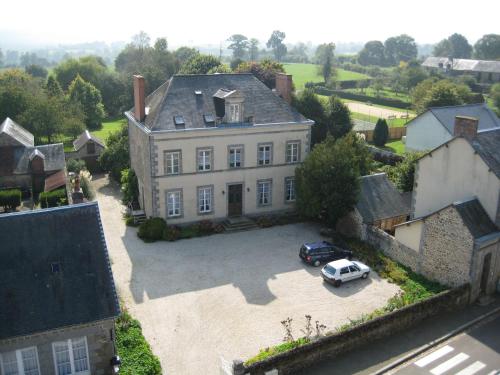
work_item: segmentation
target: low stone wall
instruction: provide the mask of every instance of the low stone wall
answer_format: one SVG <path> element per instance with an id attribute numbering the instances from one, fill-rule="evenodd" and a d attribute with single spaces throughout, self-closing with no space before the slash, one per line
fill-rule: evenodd
<path id="1" fill-rule="evenodd" d="M 365 225 L 364 236 L 363 240 L 367 242 L 376 248 L 380 249 L 385 254 L 396 261 L 410 268 L 415 272 L 420 273 L 420 256 L 418 252 L 402 244 L 392 236 L 376 227 Z"/>
<path id="2" fill-rule="evenodd" d="M 403 308 L 374 319 L 348 330 L 323 337 L 311 343 L 253 364 L 248 366 L 241 365 L 234 368 L 234 374 L 240 375 L 245 374 L 260 375 L 276 369 L 278 375 L 291 374 L 309 367 L 323 360 L 332 358 L 355 349 L 370 342 L 387 337 L 415 325 L 422 320 L 431 316 L 450 310 L 461 308 L 467 305 L 470 289 L 468 284 L 455 289 L 443 292 L 426 300 Z"/>

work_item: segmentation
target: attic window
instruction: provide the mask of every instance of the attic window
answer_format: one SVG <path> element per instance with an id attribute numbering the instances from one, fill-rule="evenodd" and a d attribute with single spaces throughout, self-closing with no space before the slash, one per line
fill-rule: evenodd
<path id="1" fill-rule="evenodd" d="M 202 91 L 200 90 L 195 90 L 195 95 L 200 96 L 202 95 Z"/>
<path id="2" fill-rule="evenodd" d="M 207 125 L 212 125 L 212 127 L 215 123 L 215 116 L 214 118 L 213 114 L 203 114 L 204 120 Z"/>
<path id="3" fill-rule="evenodd" d="M 174 116 L 174 122 L 176 127 L 183 128 L 185 127 L 185 122 L 183 116 Z"/>

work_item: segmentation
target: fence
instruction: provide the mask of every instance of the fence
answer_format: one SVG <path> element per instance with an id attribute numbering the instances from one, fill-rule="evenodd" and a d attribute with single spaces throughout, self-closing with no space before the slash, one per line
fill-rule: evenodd
<path id="1" fill-rule="evenodd" d="M 402 137 L 406 135 L 406 127 L 389 127 L 388 130 L 389 130 L 388 137 L 389 140 L 398 140 L 402 138 Z M 366 142 L 372 142 L 373 138 L 374 130 L 356 130 L 356 133 L 360 134 L 364 134 Z"/>

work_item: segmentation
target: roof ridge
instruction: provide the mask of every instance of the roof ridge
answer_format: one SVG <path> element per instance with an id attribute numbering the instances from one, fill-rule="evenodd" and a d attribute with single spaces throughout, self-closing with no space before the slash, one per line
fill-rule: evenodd
<path id="1" fill-rule="evenodd" d="M 77 204 L 73 204 L 64 206 L 53 207 L 41 209 L 23 211 L 7 213 L 0 216 L 0 220 L 6 218 L 14 216 L 29 215 L 41 214 L 49 212 L 69 210 L 69 209 L 94 206 L 98 206 L 98 201 L 92 201 L 90 202 L 86 202 Z"/>
<path id="2" fill-rule="evenodd" d="M 439 106 L 431 107 L 427 108 L 427 110 L 431 110 L 449 108 L 455 108 L 473 106 L 484 106 L 487 104 L 483 102 L 484 103 L 472 103 L 455 105 L 443 106 Z"/>

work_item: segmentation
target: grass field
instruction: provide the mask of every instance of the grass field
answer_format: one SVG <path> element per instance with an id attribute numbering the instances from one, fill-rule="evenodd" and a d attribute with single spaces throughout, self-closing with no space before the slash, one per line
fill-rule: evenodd
<path id="1" fill-rule="evenodd" d="M 389 151 L 395 153 L 399 155 L 403 155 L 405 151 L 405 144 L 400 140 L 393 140 L 395 141 L 390 141 L 386 143 L 384 147 L 380 147 L 376 146 L 372 143 L 370 143 L 371 145 L 383 150 Z"/>
<path id="2" fill-rule="evenodd" d="M 318 70 L 318 66 L 314 64 L 308 64 L 291 63 L 287 64 L 283 64 L 287 73 L 292 75 L 296 90 L 302 90 L 306 82 L 323 82 L 323 77 L 319 74 Z M 359 73 L 345 70 L 341 69 L 337 69 L 337 80 L 339 81 L 368 79 L 370 77 L 364 74 Z"/>
<path id="3" fill-rule="evenodd" d="M 354 119 L 365 121 L 373 123 L 377 123 L 378 117 L 355 112 L 351 112 L 351 117 Z M 389 127 L 402 127 L 406 125 L 406 124 L 409 120 L 397 118 L 395 119 L 386 120 Z"/>
<path id="4" fill-rule="evenodd" d="M 94 131 L 91 132 L 92 135 L 100 139 L 105 142 L 110 133 L 120 130 L 123 124 L 126 124 L 126 120 L 124 118 L 120 117 L 121 118 L 111 119 L 102 123 L 102 127 L 100 130 Z"/>
<path id="5" fill-rule="evenodd" d="M 401 93 L 397 93 L 386 86 L 385 88 L 380 91 L 378 96 L 388 98 L 395 99 L 407 102 L 411 102 L 411 98 L 407 94 Z M 362 90 L 357 88 L 351 89 L 347 89 L 344 91 L 370 96 L 377 97 L 377 92 L 373 88 L 369 87 Z"/>

